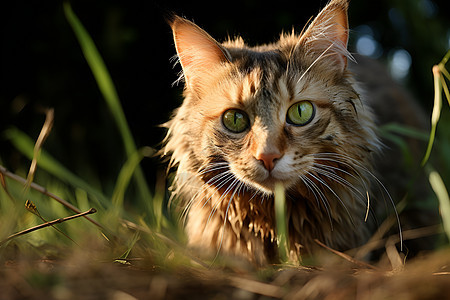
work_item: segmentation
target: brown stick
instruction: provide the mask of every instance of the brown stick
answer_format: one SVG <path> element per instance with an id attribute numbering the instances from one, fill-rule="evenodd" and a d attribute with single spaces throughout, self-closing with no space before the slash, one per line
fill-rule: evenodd
<path id="1" fill-rule="evenodd" d="M 86 216 L 86 215 L 95 213 L 98 211 L 94 208 L 91 208 L 91 209 L 85 212 L 74 215 L 67 217 L 58 219 L 38 225 L 11 235 L 7 238 L 4 240 L 0 242 L 0 246 L 12 239 L 21 235 L 27 234 L 40 229 L 51 226 L 71 220 L 77 218 Z"/>
<path id="2" fill-rule="evenodd" d="M 362 261 L 357 260 L 348 255 L 344 253 L 331 248 L 319 241 L 320 240 L 315 239 L 314 241 L 319 245 L 324 248 L 333 253 L 358 266 L 367 268 L 375 270 L 379 270 L 380 269 L 370 264 L 366 263 Z"/>
<path id="3" fill-rule="evenodd" d="M 82 213 L 79 209 L 66 201 L 50 192 L 45 188 L 41 186 L 31 182 L 30 187 L 33 189 L 55 200 L 67 208 L 78 214 Z M 27 180 L 19 176 L 8 171 L 7 169 L 0 165 L 0 173 L 1 173 L 5 176 L 25 185 L 27 184 Z M 91 218 L 86 216 L 83 216 L 92 223 L 101 228 L 103 228 L 103 226 Z"/>

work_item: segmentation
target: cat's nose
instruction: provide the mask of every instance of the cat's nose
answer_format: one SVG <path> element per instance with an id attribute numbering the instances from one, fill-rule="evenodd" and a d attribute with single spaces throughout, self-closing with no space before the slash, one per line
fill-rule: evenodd
<path id="1" fill-rule="evenodd" d="M 263 153 L 259 153 L 254 157 L 258 160 L 262 162 L 264 166 L 269 172 L 273 170 L 276 161 L 281 158 L 282 154 L 278 153 L 267 153 L 261 152 Z"/>

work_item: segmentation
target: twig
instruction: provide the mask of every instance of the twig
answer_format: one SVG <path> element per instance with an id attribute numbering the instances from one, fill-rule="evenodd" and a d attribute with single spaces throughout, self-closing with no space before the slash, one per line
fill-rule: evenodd
<path id="1" fill-rule="evenodd" d="M 14 200 L 11 194 L 10 194 L 8 189 L 7 186 L 4 174 L 1 171 L 0 173 L 0 181 L 2 186 L 4 190 L 4 191 L 10 200 L 14 203 Z"/>
<path id="2" fill-rule="evenodd" d="M 36 206 L 31 200 L 27 199 L 25 203 L 25 207 L 28 211 L 32 213 L 36 216 L 40 218 L 44 223 L 47 223 L 48 221 L 42 217 Z M 55 226 L 51 225 L 55 230 L 62 234 L 70 240 L 77 245 L 78 245 L 76 242 L 65 233 L 61 230 Z"/>
<path id="3" fill-rule="evenodd" d="M 54 118 L 54 109 L 46 109 L 45 114 L 46 114 L 46 118 L 43 126 L 36 142 L 33 153 L 33 158 L 29 170 L 28 174 L 25 188 L 28 189 L 30 185 L 33 181 L 37 166 L 37 162 L 39 157 L 40 151 L 45 141 L 49 135 L 53 126 Z"/>
<path id="4" fill-rule="evenodd" d="M 282 298 L 284 294 L 282 288 L 279 286 L 249 279 L 244 278 L 240 277 L 233 277 L 229 276 L 230 284 L 237 288 L 253 293 L 269 297 L 276 298 Z"/>
<path id="5" fill-rule="evenodd" d="M 395 236 L 390 236 L 386 242 L 385 247 L 385 252 L 390 262 L 392 268 L 392 272 L 395 273 L 404 269 L 404 267 L 405 263 L 400 254 L 396 246 Z"/>
<path id="6" fill-rule="evenodd" d="M 319 245 L 322 247 L 348 261 L 360 267 L 362 267 L 375 270 L 379 270 L 380 269 L 370 264 L 366 263 L 362 261 L 357 260 L 346 254 L 337 250 L 331 248 L 319 241 L 320 240 L 315 239 L 314 241 Z"/>
<path id="7" fill-rule="evenodd" d="M 90 214 L 96 213 L 98 211 L 94 208 L 91 208 L 91 209 L 85 212 L 74 215 L 67 217 L 58 219 L 38 225 L 11 235 L 7 238 L 4 240 L 0 242 L 0 246 L 12 239 L 19 236 L 30 233 L 37 230 L 57 224 L 65 222 L 76 218 L 83 217 Z"/>
<path id="8" fill-rule="evenodd" d="M 443 233 L 444 231 L 441 225 L 432 225 L 430 226 L 412 229 L 407 230 L 403 231 L 403 240 L 405 241 L 425 237 L 433 235 L 437 235 Z M 374 250 L 381 248 L 386 245 L 388 239 L 393 238 L 394 243 L 398 243 L 401 241 L 397 235 L 394 239 L 393 236 L 390 236 L 385 238 L 380 237 L 377 239 L 371 239 L 364 245 L 359 248 L 354 249 L 357 253 L 356 257 L 362 257 L 367 254 Z"/>
<path id="9" fill-rule="evenodd" d="M 30 186 L 33 189 L 55 200 L 67 208 L 78 214 L 82 213 L 79 209 L 66 201 L 50 192 L 45 188 L 35 183 L 31 183 Z M 12 179 L 26 186 L 27 180 L 19 176 L 8 171 L 7 169 L 0 165 L 0 173 L 7 177 Z M 86 216 L 83 216 L 92 223 L 101 228 L 104 229 L 103 226 L 91 218 Z"/>

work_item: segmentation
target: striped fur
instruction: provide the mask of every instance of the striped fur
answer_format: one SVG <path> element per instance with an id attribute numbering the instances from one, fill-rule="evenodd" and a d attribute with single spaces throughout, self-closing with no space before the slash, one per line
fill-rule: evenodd
<path id="1" fill-rule="evenodd" d="M 273 190 L 277 181 L 285 187 L 288 210 L 289 238 L 293 258 L 315 251 L 317 239 L 334 248 L 343 250 L 361 245 L 369 237 L 369 229 L 364 220 L 373 185 L 379 185 L 373 174 L 373 155 L 380 150 L 380 143 L 375 133 L 375 123 L 371 110 L 357 91 L 352 75 L 347 67 L 348 59 L 353 59 L 346 49 L 348 35 L 347 14 L 347 0 L 332 0 L 302 34 L 282 34 L 277 43 L 249 48 L 240 37 L 220 44 L 193 23 L 176 16 L 172 23 L 174 38 L 186 85 L 183 104 L 175 113 L 173 119 L 167 123 L 168 132 L 163 151 L 164 156 L 170 157 L 170 166 L 177 168 L 173 186 L 173 195 L 178 199 L 186 217 L 186 228 L 190 246 L 244 257 L 258 264 L 277 261 Z M 315 118 L 306 126 L 294 126 L 286 123 L 286 113 L 291 105 L 302 100 L 309 100 L 315 107 Z M 222 124 L 222 113 L 231 108 L 247 112 L 251 126 L 242 133 L 231 133 Z M 257 158 L 257 153 L 276 153 L 280 156 L 274 163 L 274 168 L 269 172 Z"/>

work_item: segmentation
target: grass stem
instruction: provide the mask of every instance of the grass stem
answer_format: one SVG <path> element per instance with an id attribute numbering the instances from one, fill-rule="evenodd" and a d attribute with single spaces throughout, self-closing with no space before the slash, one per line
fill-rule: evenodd
<path id="1" fill-rule="evenodd" d="M 75 218 L 84 217 L 87 215 L 92 214 L 97 212 L 95 208 L 91 208 L 91 209 L 85 212 L 74 215 L 67 217 L 58 219 L 38 225 L 27 229 L 16 233 L 10 236 L 4 240 L 0 242 L 0 246 L 12 239 L 22 235 L 27 234 L 32 232 L 46 227 L 53 226 L 56 224 L 62 223 L 67 221 L 75 219 Z"/>
<path id="2" fill-rule="evenodd" d="M 123 109 L 121 105 L 117 91 L 105 64 L 94 42 L 85 28 L 73 11 L 69 2 L 65 1 L 63 6 L 66 17 L 75 34 L 87 62 L 93 74 L 98 86 L 111 113 L 115 121 L 121 136 L 127 156 L 131 157 L 138 151 L 134 140 L 128 125 Z M 134 176 L 141 198 L 150 201 L 152 197 L 141 168 L 138 164 L 134 171 Z M 150 214 L 154 214 L 151 210 Z"/>
<path id="3" fill-rule="evenodd" d="M 35 183 L 31 183 L 29 187 L 53 199 L 74 212 L 78 214 L 82 212 L 79 209 L 63 199 L 50 192 L 45 188 Z M 0 165 L 0 172 L 2 176 L 7 177 L 16 181 L 24 185 L 24 187 L 27 183 L 27 180 L 19 176 L 8 171 L 7 169 Z M 103 226 L 91 218 L 84 216 L 84 217 L 92 223 L 101 228 L 103 228 Z"/>
<path id="4" fill-rule="evenodd" d="M 276 184 L 275 189 L 275 211 L 276 227 L 278 246 L 279 255 L 281 262 L 286 263 L 289 259 L 289 243 L 288 238 L 287 215 L 285 193 L 284 187 L 280 184 Z"/>

